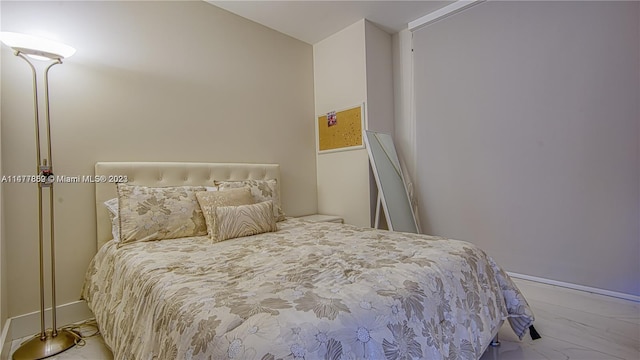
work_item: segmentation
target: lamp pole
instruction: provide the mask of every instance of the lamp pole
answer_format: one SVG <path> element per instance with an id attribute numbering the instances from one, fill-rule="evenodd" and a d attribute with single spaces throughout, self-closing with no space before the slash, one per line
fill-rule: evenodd
<path id="1" fill-rule="evenodd" d="M 46 358 L 60 353 L 74 346 L 81 339 L 81 335 L 69 329 L 58 329 L 56 315 L 57 310 L 56 299 L 54 205 L 53 177 L 51 132 L 49 102 L 49 82 L 48 77 L 49 71 L 54 65 L 62 64 L 63 55 L 58 53 L 51 45 L 56 43 L 20 34 L 10 33 L 2 33 L 2 42 L 12 47 L 16 56 L 26 61 L 32 71 L 35 127 L 37 184 L 38 188 L 39 266 L 40 292 L 40 333 L 22 344 L 13 354 L 13 360 L 30 360 Z M 44 286 L 45 280 L 44 245 L 43 208 L 43 188 L 49 188 L 49 225 L 50 249 L 51 301 L 52 329 L 46 329 L 45 314 L 45 293 Z M 37 71 L 29 57 L 51 61 L 44 71 L 44 102 L 47 151 L 45 159 L 42 159 L 41 143 Z M 43 48 L 39 48 L 38 44 L 42 44 Z"/>

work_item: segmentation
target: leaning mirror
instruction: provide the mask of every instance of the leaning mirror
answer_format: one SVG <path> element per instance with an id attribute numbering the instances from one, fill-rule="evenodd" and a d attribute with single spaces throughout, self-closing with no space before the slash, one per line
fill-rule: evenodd
<path id="1" fill-rule="evenodd" d="M 375 226 L 378 228 L 380 212 L 380 207 L 382 207 L 389 230 L 395 231 L 417 233 L 419 232 L 417 223 L 405 184 L 399 160 L 391 136 L 387 134 L 365 130 L 364 134 L 365 142 L 369 156 L 370 162 L 378 190 L 378 196 L 376 210 L 376 222 Z"/>

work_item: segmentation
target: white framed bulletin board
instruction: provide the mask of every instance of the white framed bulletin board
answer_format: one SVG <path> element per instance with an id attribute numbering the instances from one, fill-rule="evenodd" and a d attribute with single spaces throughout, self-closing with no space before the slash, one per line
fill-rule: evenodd
<path id="1" fill-rule="evenodd" d="M 341 151 L 364 148 L 364 145 L 362 133 L 364 128 L 364 104 L 337 111 L 333 111 L 323 115 L 318 115 L 316 119 L 317 149 L 318 153 Z"/>

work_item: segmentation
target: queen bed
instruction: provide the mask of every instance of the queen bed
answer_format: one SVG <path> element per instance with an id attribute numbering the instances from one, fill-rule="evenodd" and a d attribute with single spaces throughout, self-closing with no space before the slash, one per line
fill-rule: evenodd
<path id="1" fill-rule="evenodd" d="M 310 222 L 284 216 L 279 205 L 280 177 L 278 164 L 168 163 L 96 163 L 96 176 L 118 177 L 127 184 L 96 183 L 97 251 L 88 268 L 82 295 L 94 313 L 101 332 L 115 359 L 466 359 L 478 359 L 493 339 L 506 319 L 521 339 L 533 322 L 533 315 L 524 297 L 501 267 L 480 249 L 467 242 L 436 237 L 363 228 L 343 224 Z M 251 201 L 231 205 L 219 199 L 232 195 L 246 198 L 251 193 Z M 202 199 L 217 198 L 211 203 Z"/>

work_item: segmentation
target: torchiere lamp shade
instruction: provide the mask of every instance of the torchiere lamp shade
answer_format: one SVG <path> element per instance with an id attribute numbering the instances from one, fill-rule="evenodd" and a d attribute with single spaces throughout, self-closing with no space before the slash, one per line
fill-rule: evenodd
<path id="1" fill-rule="evenodd" d="M 75 48 L 59 42 L 43 38 L 30 35 L 11 32 L 0 32 L 0 40 L 6 45 L 17 51 L 37 60 L 51 60 L 69 58 L 76 52 Z"/>

